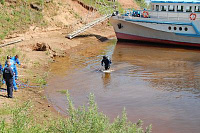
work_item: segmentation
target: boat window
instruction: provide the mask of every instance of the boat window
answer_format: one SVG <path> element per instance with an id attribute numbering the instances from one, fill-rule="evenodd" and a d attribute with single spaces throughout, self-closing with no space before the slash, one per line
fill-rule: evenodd
<path id="1" fill-rule="evenodd" d="M 156 5 L 156 11 L 159 11 L 159 5 Z"/>
<path id="2" fill-rule="evenodd" d="M 171 26 L 169 26 L 168 29 L 171 30 Z"/>
<path id="3" fill-rule="evenodd" d="M 188 31 L 188 29 L 189 28 L 185 27 L 185 31 Z"/>
<path id="4" fill-rule="evenodd" d="M 153 4 L 152 3 L 151 8 L 154 12 L 155 9 Z"/>
<path id="5" fill-rule="evenodd" d="M 166 11 L 167 10 L 167 6 L 161 5 L 161 11 Z"/>
<path id="6" fill-rule="evenodd" d="M 176 26 L 175 28 L 174 26 L 174 30 L 177 30 Z"/>
<path id="7" fill-rule="evenodd" d="M 200 6 L 195 6 L 195 12 L 200 12 Z"/>
<path id="8" fill-rule="evenodd" d="M 174 9 L 175 9 L 173 5 L 169 5 L 168 7 L 168 11 L 174 11 Z"/>
<path id="9" fill-rule="evenodd" d="M 192 12 L 192 6 L 186 6 L 186 12 Z"/>
<path id="10" fill-rule="evenodd" d="M 182 27 L 179 27 L 179 30 L 182 31 Z"/>
<path id="11" fill-rule="evenodd" d="M 183 12 L 183 6 L 179 5 L 177 7 L 177 12 Z"/>

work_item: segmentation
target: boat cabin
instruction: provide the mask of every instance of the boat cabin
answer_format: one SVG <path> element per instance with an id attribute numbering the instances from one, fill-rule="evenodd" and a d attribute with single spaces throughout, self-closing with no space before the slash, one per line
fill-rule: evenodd
<path id="1" fill-rule="evenodd" d="M 200 0 L 151 0 L 151 7 L 152 11 L 161 11 L 166 12 L 164 11 L 171 12 L 191 12 L 195 13 L 196 12 L 200 12 Z"/>
<path id="2" fill-rule="evenodd" d="M 154 19 L 158 19 L 169 20 L 194 21 L 200 21 L 200 0 L 151 0 L 151 10 L 145 10 L 147 9 L 141 10 L 126 10 L 124 16 L 132 17 L 149 18 Z"/>
<path id="3" fill-rule="evenodd" d="M 151 0 L 151 11 L 148 12 L 148 17 L 155 18 L 171 20 L 171 19 L 176 20 L 184 20 L 195 21 L 196 20 L 200 21 L 200 0 Z"/>

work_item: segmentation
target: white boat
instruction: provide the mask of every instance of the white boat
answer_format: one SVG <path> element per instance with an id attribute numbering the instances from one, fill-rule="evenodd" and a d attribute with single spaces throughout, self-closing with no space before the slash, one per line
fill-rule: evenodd
<path id="1" fill-rule="evenodd" d="M 123 14 L 117 14 L 112 16 L 110 21 L 114 28 L 116 35 L 118 39 L 133 40 L 145 41 L 152 42 L 172 44 L 182 45 L 195 46 L 200 46 L 200 0 L 151 0 L 151 10 L 147 10 L 133 11 L 130 10 Z"/>

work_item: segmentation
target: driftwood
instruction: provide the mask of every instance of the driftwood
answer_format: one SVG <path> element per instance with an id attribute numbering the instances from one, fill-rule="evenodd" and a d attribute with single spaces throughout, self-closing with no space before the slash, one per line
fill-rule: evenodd
<path id="1" fill-rule="evenodd" d="M 3 44 L 0 45 L 0 48 L 3 47 L 17 43 L 23 41 L 23 39 L 19 39 L 19 40 L 14 41 Z"/>

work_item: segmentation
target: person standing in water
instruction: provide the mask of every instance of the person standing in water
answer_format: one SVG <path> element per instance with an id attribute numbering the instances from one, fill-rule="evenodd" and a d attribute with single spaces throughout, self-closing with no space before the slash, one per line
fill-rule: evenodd
<path id="1" fill-rule="evenodd" d="M 103 58 L 101 62 L 102 67 L 104 64 L 105 70 L 109 70 L 111 62 L 111 60 L 110 60 L 105 56 L 103 56 Z"/>

